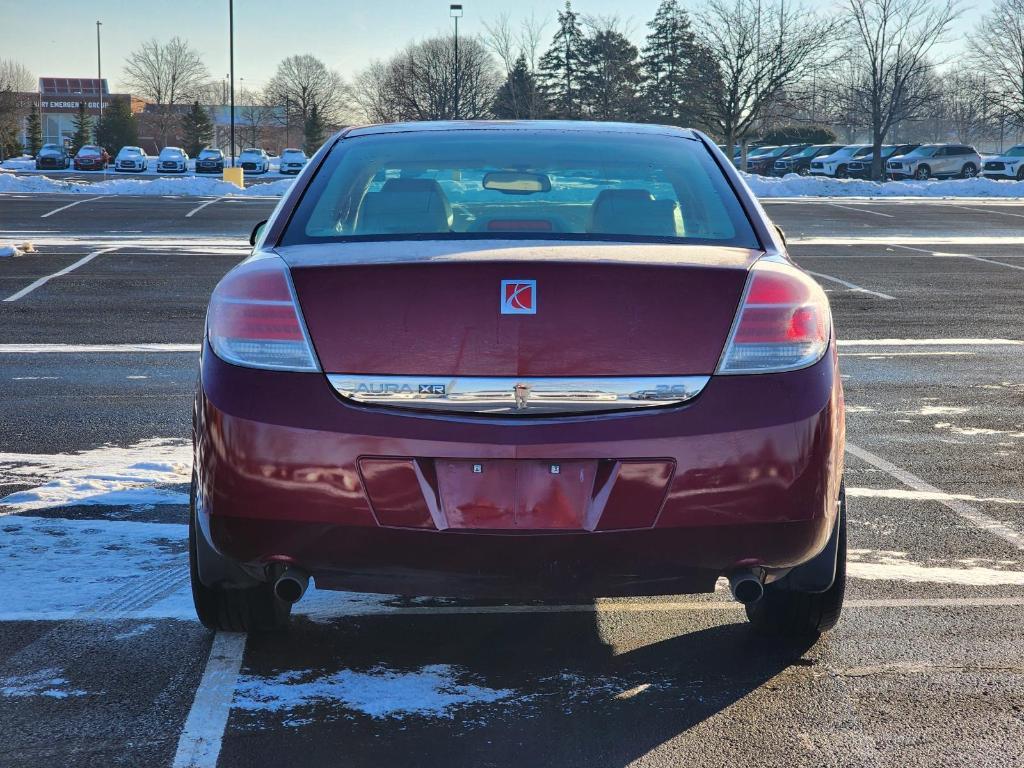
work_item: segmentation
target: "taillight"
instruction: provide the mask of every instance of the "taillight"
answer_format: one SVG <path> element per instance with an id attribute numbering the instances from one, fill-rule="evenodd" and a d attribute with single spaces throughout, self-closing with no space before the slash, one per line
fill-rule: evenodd
<path id="1" fill-rule="evenodd" d="M 718 374 L 764 373 L 793 370 L 811 365 L 821 359 L 828 347 L 831 330 L 830 310 L 824 291 L 812 278 L 784 263 L 761 261 L 750 272 L 746 291 L 728 343 L 718 368 Z"/>
<path id="2" fill-rule="evenodd" d="M 247 367 L 294 371 L 319 371 L 296 301 L 286 267 L 278 257 L 269 257 L 246 262 L 230 272 L 218 285 L 212 294 L 207 317 L 207 328 L 210 345 L 217 356 L 228 362 Z"/>

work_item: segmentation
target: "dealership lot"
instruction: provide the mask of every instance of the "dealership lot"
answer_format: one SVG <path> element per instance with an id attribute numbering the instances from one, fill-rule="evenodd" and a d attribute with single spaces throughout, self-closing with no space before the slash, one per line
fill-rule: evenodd
<path id="1" fill-rule="evenodd" d="M 302 764 L 527 766 L 724 765 L 1019 765 L 1024 759 L 1024 489 L 1024 376 L 1024 334 L 1020 314 L 1024 275 L 1024 204 L 996 201 L 766 200 L 767 211 L 787 234 L 793 256 L 829 289 L 840 339 L 848 409 L 851 575 L 847 610 L 838 628 L 812 647 L 785 646 L 753 636 L 725 592 L 696 597 L 601 601 L 590 605 L 500 605 L 312 593 L 299 605 L 292 631 L 277 637 L 210 636 L 192 619 L 184 544 L 192 393 L 206 300 L 218 277 L 247 253 L 247 234 L 277 203 L 273 198 L 98 197 L 61 195 L 0 196 L 0 241 L 34 241 L 38 254 L 0 260 L 0 493 L 0 568 L 6 592 L 0 603 L 0 765 L 201 765 Z"/>

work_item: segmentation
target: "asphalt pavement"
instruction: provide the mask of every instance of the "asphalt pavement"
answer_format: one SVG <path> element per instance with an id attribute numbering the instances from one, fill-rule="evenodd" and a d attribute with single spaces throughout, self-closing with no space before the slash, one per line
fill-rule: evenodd
<path id="1" fill-rule="evenodd" d="M 191 616 L 184 541 L 192 395 L 206 302 L 218 278 L 248 252 L 247 235 L 274 207 L 276 199 L 179 198 L 0 195 L 0 241 L 33 241 L 38 253 L 0 260 L 0 678 L 0 766 L 340 765 L 351 766 L 1018 766 L 1024 764 L 1024 459 L 1024 321 L 1024 204 L 994 201 L 766 201 L 765 208 L 786 233 L 792 254 L 829 292 L 837 328 L 848 409 L 847 471 L 851 561 L 846 610 L 838 627 L 811 646 L 771 642 L 752 634 L 727 594 L 601 601 L 583 605 L 506 605 L 313 592 L 299 604 L 291 631 L 275 636 L 210 635 Z"/>

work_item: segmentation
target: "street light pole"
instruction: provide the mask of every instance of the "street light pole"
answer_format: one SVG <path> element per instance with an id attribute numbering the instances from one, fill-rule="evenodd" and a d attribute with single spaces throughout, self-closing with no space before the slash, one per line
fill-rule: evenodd
<path id="1" fill-rule="evenodd" d="M 450 15 L 454 20 L 454 55 L 455 59 L 454 66 L 454 117 L 456 120 L 460 119 L 460 70 L 458 46 L 458 23 L 459 19 L 463 14 L 463 8 L 461 4 L 450 4 Z"/>
<path id="2" fill-rule="evenodd" d="M 236 162 L 235 155 L 235 99 L 234 76 L 234 52 L 233 7 L 233 0 L 229 0 L 229 47 L 230 69 L 230 132 L 231 154 L 231 168 L 235 167 Z"/>
<path id="3" fill-rule="evenodd" d="M 99 101 L 99 119 L 102 120 L 103 114 L 103 92 L 102 77 L 101 54 L 101 33 L 100 29 L 102 25 L 102 21 L 96 20 L 97 47 L 97 71 L 98 79 Z"/>

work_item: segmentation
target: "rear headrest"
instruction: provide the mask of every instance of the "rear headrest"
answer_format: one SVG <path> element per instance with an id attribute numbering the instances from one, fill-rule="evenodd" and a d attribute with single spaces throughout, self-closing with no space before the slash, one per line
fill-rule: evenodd
<path id="1" fill-rule="evenodd" d="M 446 233 L 452 229 L 452 209 L 438 182 L 432 179 L 414 179 L 388 179 L 379 192 L 369 192 L 364 197 L 357 216 L 356 234 Z"/>
<path id="2" fill-rule="evenodd" d="M 677 236 L 679 232 L 677 221 L 678 206 L 675 200 L 656 200 L 647 189 L 623 189 L 621 190 L 604 190 L 599 193 L 591 208 L 588 232 L 596 234 L 613 234 L 659 236 Z"/>

